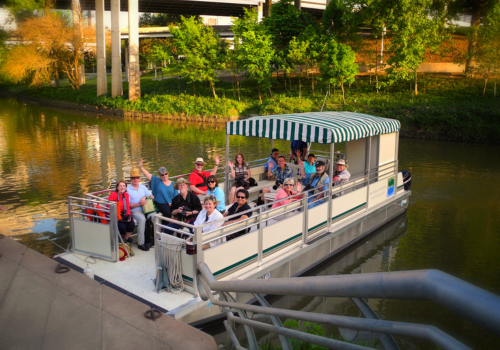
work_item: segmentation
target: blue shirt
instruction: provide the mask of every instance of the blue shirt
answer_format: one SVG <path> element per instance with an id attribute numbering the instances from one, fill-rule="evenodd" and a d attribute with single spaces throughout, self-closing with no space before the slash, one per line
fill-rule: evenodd
<path id="1" fill-rule="evenodd" d="M 163 204 L 168 204 L 172 203 L 172 199 L 178 194 L 178 191 L 173 188 L 174 182 L 171 182 L 170 186 L 166 186 L 161 179 L 156 176 L 152 175 L 151 180 L 151 190 L 155 198 L 153 199 L 157 202 Z"/>
<path id="2" fill-rule="evenodd" d="M 324 191 L 328 189 L 329 179 L 328 175 L 324 181 L 324 185 L 321 191 Z M 316 185 L 318 182 L 320 178 L 321 177 L 317 177 L 312 181 L 311 185 L 312 187 L 316 187 Z M 310 206 L 308 207 L 311 208 L 318 205 L 323 202 L 322 200 L 318 200 Z M 308 201 L 310 204 L 314 198 L 317 198 L 317 196 L 312 198 L 310 197 Z M 309 196 L 310 196 L 314 195 L 310 192 Z"/>
<path id="3" fill-rule="evenodd" d="M 276 181 L 280 181 L 283 185 L 285 179 L 288 178 L 293 178 L 293 170 L 289 168 L 289 167 L 285 165 L 285 169 L 283 169 L 280 167 L 279 166 L 273 169 L 272 173 L 274 176 Z"/>
<path id="4" fill-rule="evenodd" d="M 212 193 L 209 188 L 207 191 L 207 195 L 211 195 L 210 194 L 214 195 L 219 203 L 216 208 L 219 212 L 226 210 L 225 209 L 225 196 L 224 192 L 220 187 L 216 187 Z"/>
<path id="5" fill-rule="evenodd" d="M 131 184 L 127 186 L 127 191 L 129 195 L 130 200 L 130 204 L 135 204 L 139 203 L 139 202 L 142 197 L 149 196 L 151 195 L 151 193 L 143 184 L 139 184 L 139 187 L 137 191 Z M 130 210 L 133 212 L 134 211 L 142 211 L 142 206 L 139 206 Z"/>
<path id="6" fill-rule="evenodd" d="M 305 177 L 302 180 L 303 185 L 305 185 L 309 182 L 311 173 L 315 173 L 316 171 L 316 166 L 314 162 L 313 165 L 311 165 L 307 162 L 303 162 L 304 166 L 305 173 Z"/>
<path id="7" fill-rule="evenodd" d="M 271 156 L 265 166 L 265 169 L 266 173 L 269 169 L 273 170 L 276 167 L 278 166 L 277 161 L 273 158 Z"/>
<path id="8" fill-rule="evenodd" d="M 306 142 L 295 140 L 296 141 L 292 141 L 291 144 L 290 148 L 291 148 L 294 155 L 296 155 L 297 150 L 300 150 L 302 153 L 301 157 L 302 156 L 304 156 L 304 152 L 303 149 L 307 149 L 308 145 Z"/>

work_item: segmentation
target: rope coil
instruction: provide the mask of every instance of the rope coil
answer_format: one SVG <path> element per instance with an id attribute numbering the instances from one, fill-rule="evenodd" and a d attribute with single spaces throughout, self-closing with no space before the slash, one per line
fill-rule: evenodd
<path id="1" fill-rule="evenodd" d="M 169 237 L 165 237 L 168 242 L 162 241 L 159 242 L 162 250 L 162 254 L 164 258 L 164 264 L 167 274 L 169 281 L 168 291 L 176 294 L 181 293 L 184 289 L 184 285 L 182 275 L 181 251 L 185 241 L 176 237 L 171 236 Z"/>

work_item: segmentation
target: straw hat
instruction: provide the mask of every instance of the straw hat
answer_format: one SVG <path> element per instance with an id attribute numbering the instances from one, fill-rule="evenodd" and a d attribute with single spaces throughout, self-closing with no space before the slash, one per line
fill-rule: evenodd
<path id="1" fill-rule="evenodd" d="M 208 164 L 204 162 L 203 158 L 199 157 L 196 159 L 197 160 L 192 163 L 194 164 L 199 163 L 203 163 L 204 165 Z"/>
<path id="2" fill-rule="evenodd" d="M 189 181 L 183 178 L 179 178 L 174 184 L 174 186 L 173 186 L 176 191 L 178 189 L 178 185 L 181 184 L 187 184 L 187 186 L 190 186 L 191 184 Z"/>
<path id="3" fill-rule="evenodd" d="M 349 167 L 346 163 L 344 159 L 340 159 L 335 163 L 338 165 L 344 165 L 346 169 Z"/>
<path id="4" fill-rule="evenodd" d="M 140 177 L 140 173 L 138 169 L 134 169 L 130 172 L 130 176 L 129 176 L 130 178 L 135 177 Z"/>

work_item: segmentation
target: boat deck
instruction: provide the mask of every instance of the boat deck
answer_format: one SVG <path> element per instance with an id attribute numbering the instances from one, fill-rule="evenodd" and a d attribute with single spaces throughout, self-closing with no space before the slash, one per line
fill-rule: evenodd
<path id="1" fill-rule="evenodd" d="M 154 248 L 146 252 L 139 250 L 135 244 L 132 249 L 135 255 L 123 261 L 119 261 L 115 263 L 99 259 L 95 259 L 86 255 L 68 252 L 58 255 L 55 259 L 63 263 L 75 266 L 81 270 L 85 269 L 88 263 L 93 270 L 96 280 L 104 280 L 121 289 L 122 292 L 136 299 L 143 299 L 149 304 L 153 304 L 163 311 L 169 311 L 198 298 L 192 294 L 187 292 L 182 292 L 178 294 L 169 293 L 165 290 L 158 293 L 154 290 L 155 286 L 154 280 L 156 277 Z"/>

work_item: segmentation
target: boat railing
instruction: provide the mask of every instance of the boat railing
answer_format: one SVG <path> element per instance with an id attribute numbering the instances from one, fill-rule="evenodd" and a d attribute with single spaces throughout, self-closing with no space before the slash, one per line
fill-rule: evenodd
<path id="1" fill-rule="evenodd" d="M 442 349 L 471 349 L 450 335 L 431 325 L 394 321 L 380 319 L 366 299 L 427 300 L 451 310 L 469 322 L 472 322 L 495 334 L 500 334 L 500 297 L 466 282 L 438 270 L 425 270 L 287 278 L 233 280 L 221 281 L 216 278 L 207 264 L 202 262 L 197 264 L 197 276 L 199 294 L 202 299 L 222 308 L 228 317 L 224 324 L 231 340 L 237 349 L 245 349 L 240 344 L 235 333 L 235 324 L 243 325 L 249 350 L 260 349 L 254 330 L 276 334 L 283 350 L 292 350 L 290 338 L 332 349 L 368 349 L 354 342 L 358 340 L 379 340 L 385 349 L 400 349 L 393 336 L 423 339 Z M 306 297 L 331 297 L 350 298 L 365 318 L 286 309 L 271 307 L 263 295 L 276 295 Z M 302 321 L 337 327 L 344 341 L 334 339 L 316 334 L 308 333 L 305 326 L 298 327 Z M 233 296 L 238 293 L 252 293 L 257 303 L 249 304 L 238 302 Z M 297 329 L 285 328 L 280 321 L 284 319 L 297 320 Z"/>
<path id="2" fill-rule="evenodd" d="M 208 232 L 203 232 L 204 227 L 219 222 L 224 223 L 243 213 L 227 216 L 218 220 L 195 227 L 175 220 L 157 216 L 155 223 L 155 232 L 160 232 L 167 227 L 161 224 L 161 220 L 181 225 L 181 229 L 172 231 L 177 232 L 189 238 L 196 246 L 197 254 L 189 257 L 184 255 L 184 261 L 191 260 L 188 266 L 194 266 L 202 260 L 215 269 L 217 278 L 221 278 L 239 270 L 250 264 L 255 263 L 259 266 L 263 264 L 264 257 L 277 253 L 300 240 L 305 245 L 330 231 L 331 226 L 351 216 L 360 211 L 368 209 L 368 181 L 375 184 L 374 180 L 387 183 L 387 179 L 395 176 L 395 162 L 391 162 L 380 167 L 376 167 L 367 172 L 361 172 L 352 176 L 351 180 L 341 185 L 333 186 L 331 192 L 327 186 L 325 190 L 311 189 L 277 201 L 273 201 L 260 206 L 249 209 L 246 213 L 253 214 L 247 218 L 218 228 Z M 296 199 L 298 195 L 299 200 L 273 208 L 274 204 L 283 200 Z M 325 220 L 328 216 L 328 196 L 332 196 L 331 221 Z M 191 283 L 195 278 L 191 267 L 191 271 L 184 271 L 183 274 Z M 219 242 L 214 246 L 203 250 L 203 246 L 215 242 Z M 245 233 L 232 240 L 233 234 L 241 232 Z M 196 294 L 196 284 L 192 283 L 192 291 Z M 226 259 L 219 259 L 222 255 Z"/>
<path id="3" fill-rule="evenodd" d="M 98 258 L 115 262 L 118 260 L 118 237 L 117 210 L 116 203 L 105 200 L 101 198 L 91 198 L 91 196 L 86 196 L 86 198 L 68 197 L 68 209 L 71 240 L 71 246 L 70 251 L 74 253 L 80 253 Z"/>

